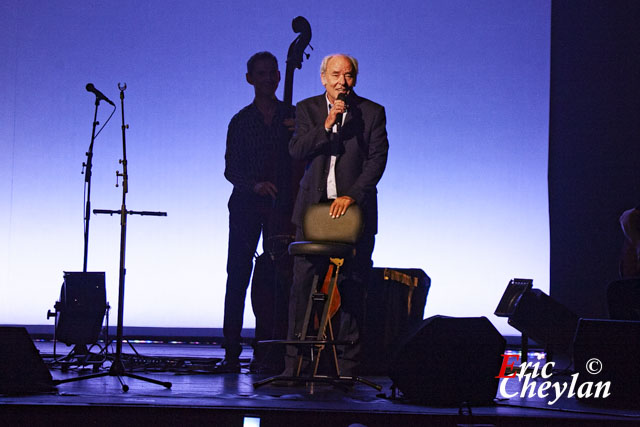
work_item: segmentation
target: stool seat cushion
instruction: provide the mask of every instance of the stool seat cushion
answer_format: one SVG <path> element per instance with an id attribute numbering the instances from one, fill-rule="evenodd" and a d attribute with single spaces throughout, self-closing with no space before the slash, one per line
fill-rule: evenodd
<path id="1" fill-rule="evenodd" d="M 298 241 L 296 242 L 292 242 L 289 246 L 289 254 L 296 256 L 322 256 L 338 258 L 352 258 L 355 254 L 355 246 L 348 244 L 331 242 L 303 241 Z"/>

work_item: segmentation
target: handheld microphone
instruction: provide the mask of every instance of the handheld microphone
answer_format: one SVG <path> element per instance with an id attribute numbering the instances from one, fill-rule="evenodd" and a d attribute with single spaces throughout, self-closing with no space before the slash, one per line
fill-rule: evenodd
<path id="1" fill-rule="evenodd" d="M 343 118 L 343 113 L 340 113 L 336 115 L 337 134 L 338 133 L 339 134 L 341 130 Z M 342 92 L 338 94 L 337 99 L 342 101 L 346 103 L 347 98 L 347 94 Z"/>
<path id="2" fill-rule="evenodd" d="M 88 83 L 86 86 L 86 91 L 94 93 L 98 101 L 103 100 L 115 107 L 115 104 L 110 100 L 101 92 L 95 88 L 95 87 L 92 83 Z"/>

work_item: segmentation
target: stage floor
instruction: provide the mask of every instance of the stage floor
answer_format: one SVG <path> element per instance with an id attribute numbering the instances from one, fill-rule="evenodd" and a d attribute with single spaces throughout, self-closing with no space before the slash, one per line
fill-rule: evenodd
<path id="1" fill-rule="evenodd" d="M 147 425 L 201 425 L 232 426 L 253 425 L 245 418 L 259 418 L 261 426 L 346 426 L 357 423 L 367 426 L 424 425 L 457 425 L 461 424 L 508 425 L 631 425 L 640 423 L 640 410 L 612 409 L 586 405 L 574 399 L 564 398 L 549 406 L 544 398 L 516 398 L 496 400 L 494 405 L 459 409 L 427 406 L 391 399 L 391 380 L 387 377 L 366 377 L 384 388 L 380 392 L 364 384 L 356 384 L 350 391 L 322 384 L 279 387 L 272 385 L 254 388 L 253 383 L 268 376 L 248 373 L 248 366 L 239 374 L 210 374 L 206 368 L 224 355 L 220 346 L 197 344 L 164 344 L 134 343 L 135 351 L 125 343 L 122 354 L 145 363 L 146 371 L 136 370 L 135 374 L 173 384 L 170 388 L 131 378 L 122 378 L 130 389 L 125 393 L 117 377 L 109 376 L 59 384 L 56 392 L 17 396 L 0 396 L 0 425 L 129 425 L 143 422 Z M 50 370 L 55 380 L 93 373 L 91 369 L 70 369 L 65 372 L 55 367 Z M 51 360 L 52 342 L 35 342 L 45 360 Z M 512 394 L 519 390 L 519 382 L 511 381 L 507 391 Z M 241 358 L 248 363 L 251 356 L 250 348 L 245 348 Z M 59 344 L 56 352 L 64 354 L 71 349 Z M 108 362 L 100 367 L 99 372 L 107 372 Z"/>

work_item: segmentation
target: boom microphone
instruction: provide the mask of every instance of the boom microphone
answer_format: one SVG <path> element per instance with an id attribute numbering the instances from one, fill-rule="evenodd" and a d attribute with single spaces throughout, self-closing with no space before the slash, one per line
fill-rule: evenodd
<path id="1" fill-rule="evenodd" d="M 86 86 L 86 90 L 89 92 L 95 93 L 94 94 L 98 100 L 103 100 L 115 107 L 115 104 L 110 100 L 101 92 L 95 88 L 95 87 L 92 83 L 88 83 Z"/>

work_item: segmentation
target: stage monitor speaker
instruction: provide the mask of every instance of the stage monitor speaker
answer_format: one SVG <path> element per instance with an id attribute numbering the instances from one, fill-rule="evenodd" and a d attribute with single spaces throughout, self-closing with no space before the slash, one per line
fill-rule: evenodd
<path id="1" fill-rule="evenodd" d="M 638 362 L 640 354 L 640 321 L 623 321 L 596 319 L 580 319 L 575 337 L 573 355 L 574 367 L 578 375 L 580 386 L 588 381 L 593 384 L 610 382 L 609 392 L 612 394 L 606 398 L 594 396 L 596 390 L 593 385 L 590 390 L 591 396 L 583 396 L 581 400 L 591 403 L 606 406 L 623 406 L 636 407 L 640 406 L 640 380 L 638 374 Z M 589 384 L 583 386 L 583 392 L 587 391 Z"/>
<path id="2" fill-rule="evenodd" d="M 501 367 L 506 341 L 486 317 L 462 318 L 435 316 L 423 321 L 415 332 L 409 334 L 401 344 L 392 359 L 389 375 L 395 385 L 407 398 L 431 405 L 450 406 L 458 406 L 465 402 L 471 405 L 480 405 L 491 404 L 496 396 L 499 380 L 497 376 Z"/>
<path id="3" fill-rule="evenodd" d="M 54 391 L 52 376 L 24 327 L 0 327 L 0 394 L 21 394 Z"/>
<path id="4" fill-rule="evenodd" d="M 509 324 L 543 346 L 550 356 L 560 355 L 571 356 L 572 345 L 579 317 L 566 307 L 538 289 L 531 289 L 523 293 L 508 320 Z"/>
<path id="5" fill-rule="evenodd" d="M 105 277 L 105 272 L 64 272 L 64 281 L 61 289 L 60 300 L 56 305 L 56 309 L 59 315 L 56 331 L 56 339 L 68 345 L 76 344 L 81 345 L 92 344 L 98 340 L 107 306 L 106 300 Z"/>

